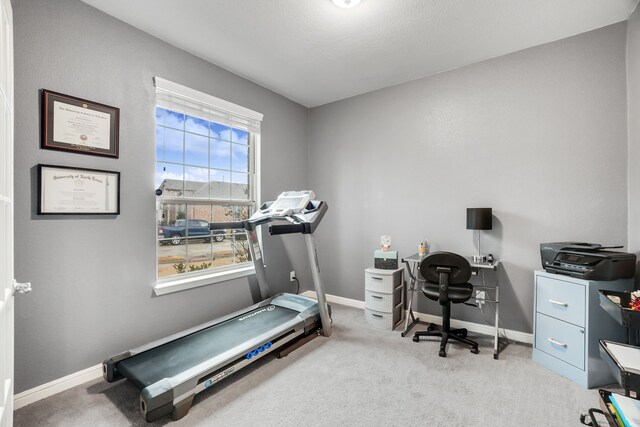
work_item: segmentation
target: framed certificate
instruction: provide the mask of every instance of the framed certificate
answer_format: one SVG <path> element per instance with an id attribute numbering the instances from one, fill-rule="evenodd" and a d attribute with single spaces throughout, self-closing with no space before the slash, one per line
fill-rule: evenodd
<path id="1" fill-rule="evenodd" d="M 41 148 L 68 151 L 80 153 L 118 158 L 119 109 L 117 108 L 42 89 Z"/>
<path id="2" fill-rule="evenodd" d="M 39 215 L 47 214 L 94 215 L 120 215 L 120 173 L 111 171 L 75 168 L 62 166 L 38 164 L 38 190 L 37 211 Z"/>

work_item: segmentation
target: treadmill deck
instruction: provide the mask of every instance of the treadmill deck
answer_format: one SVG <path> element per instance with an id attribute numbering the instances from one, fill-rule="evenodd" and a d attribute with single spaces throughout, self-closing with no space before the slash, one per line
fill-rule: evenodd
<path id="1" fill-rule="evenodd" d="M 274 328 L 296 318 L 300 312 L 275 305 L 267 305 L 186 336 L 143 352 L 121 361 L 117 365 L 117 370 L 141 389 L 157 382 L 165 378 L 170 378 L 195 366 L 245 343 L 254 337 L 267 333 Z"/>

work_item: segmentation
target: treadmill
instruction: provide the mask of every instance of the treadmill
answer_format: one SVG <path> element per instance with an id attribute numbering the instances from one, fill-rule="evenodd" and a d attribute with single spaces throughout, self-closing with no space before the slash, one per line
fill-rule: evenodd
<path id="1" fill-rule="evenodd" d="M 320 277 L 317 250 L 313 235 L 328 207 L 326 202 L 316 200 L 313 191 L 289 191 L 281 194 L 276 201 L 264 203 L 249 220 L 211 223 L 210 230 L 231 229 L 245 229 L 262 301 L 245 309 L 137 348 L 116 355 L 103 361 L 103 378 L 111 383 L 126 378 L 141 390 L 139 401 L 141 414 L 149 422 L 170 414 L 175 421 L 188 413 L 195 395 L 268 354 L 277 352 L 278 357 L 284 356 L 319 335 L 331 336 L 331 319 Z M 300 295 L 283 293 L 271 297 L 256 231 L 256 226 L 268 224 L 270 235 L 301 233 L 305 236 L 317 301 Z"/>

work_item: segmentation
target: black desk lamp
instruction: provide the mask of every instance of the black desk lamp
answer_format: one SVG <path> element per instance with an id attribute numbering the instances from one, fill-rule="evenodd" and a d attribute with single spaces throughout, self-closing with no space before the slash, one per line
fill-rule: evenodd
<path id="1" fill-rule="evenodd" d="M 485 255 L 481 255 L 480 246 L 480 230 L 492 230 L 492 208 L 467 208 L 467 217 L 466 228 L 472 230 L 478 230 L 478 255 L 473 256 L 473 262 L 486 262 L 487 258 Z"/>

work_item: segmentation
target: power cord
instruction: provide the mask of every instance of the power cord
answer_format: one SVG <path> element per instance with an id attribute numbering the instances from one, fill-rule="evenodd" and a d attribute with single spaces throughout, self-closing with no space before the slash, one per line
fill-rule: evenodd
<path id="1" fill-rule="evenodd" d="M 498 329 L 501 337 L 505 339 L 506 339 L 509 344 L 513 344 L 516 342 L 515 341 L 509 338 L 506 333 L 506 330 L 503 325 L 501 320 L 499 320 L 499 327 Z M 495 325 L 487 319 L 486 316 L 485 312 L 483 310 L 482 305 L 478 305 L 479 310 L 480 308 L 481 316 L 486 324 L 493 327 Z M 495 316 L 495 310 L 494 303 L 492 302 L 486 302 L 486 304 L 490 306 Z"/>
<path id="2" fill-rule="evenodd" d="M 293 280 L 295 280 L 297 284 L 296 294 L 299 294 L 300 288 L 300 283 L 298 279 L 294 275 Z M 329 319 L 331 324 L 333 324 L 333 320 L 331 316 L 332 315 L 329 315 Z"/>
<path id="3" fill-rule="evenodd" d="M 499 335 L 501 334 L 504 339 L 506 339 L 509 344 L 514 344 L 516 341 L 509 339 L 506 333 L 506 330 L 503 325 L 501 320 L 499 319 L 498 323 L 498 327 Z M 487 325 L 494 326 L 491 322 L 487 319 L 482 307 L 482 304 L 479 304 L 478 307 L 480 309 L 481 315 L 483 319 Z M 481 270 L 482 284 L 486 293 L 487 286 L 485 280 L 485 274 L 484 270 Z M 494 302 L 485 302 L 489 305 L 495 315 L 496 310 Z"/>

